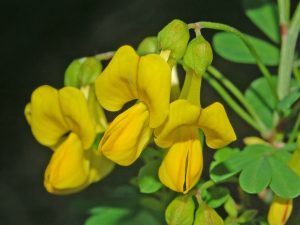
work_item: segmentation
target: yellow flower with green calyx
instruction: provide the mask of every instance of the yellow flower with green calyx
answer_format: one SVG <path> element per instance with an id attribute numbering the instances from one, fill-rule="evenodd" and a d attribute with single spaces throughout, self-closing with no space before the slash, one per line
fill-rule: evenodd
<path id="1" fill-rule="evenodd" d="M 167 153 L 159 169 L 159 177 L 162 183 L 174 191 L 186 193 L 197 183 L 202 172 L 203 164 L 202 150 L 198 132 L 199 127 L 203 131 L 205 136 L 207 145 L 211 148 L 215 149 L 220 148 L 230 143 L 236 139 L 236 136 L 227 116 L 223 106 L 217 102 L 203 109 L 195 105 L 184 99 L 180 99 L 171 103 L 169 115 L 167 119 L 162 126 L 154 130 L 156 144 L 161 147 L 168 149 Z"/>
<path id="2" fill-rule="evenodd" d="M 38 88 L 32 93 L 31 100 L 25 108 L 25 115 L 27 120 L 31 127 L 32 133 L 38 142 L 53 149 L 54 152 L 48 165 L 45 172 L 44 185 L 49 192 L 56 194 L 67 194 L 79 191 L 86 187 L 90 184 L 99 180 L 108 174 L 113 169 L 113 163 L 91 148 L 96 136 L 95 124 L 91 117 L 86 100 L 82 92 L 78 89 L 71 87 L 66 87 L 59 90 L 49 86 L 45 85 Z"/>
<path id="3" fill-rule="evenodd" d="M 171 74 L 170 68 L 167 62 L 161 56 L 154 54 L 150 54 L 139 57 L 132 47 L 128 46 L 124 46 L 119 48 L 110 62 L 103 72 L 98 77 L 95 83 L 96 91 L 96 95 L 101 105 L 106 109 L 110 111 L 117 111 L 121 109 L 124 104 L 132 100 L 138 100 L 137 103 L 116 117 L 108 127 L 99 145 L 99 149 L 105 156 L 118 164 L 125 166 L 132 164 L 137 159 L 148 142 L 152 135 L 153 129 L 161 125 L 167 116 L 169 109 Z"/>

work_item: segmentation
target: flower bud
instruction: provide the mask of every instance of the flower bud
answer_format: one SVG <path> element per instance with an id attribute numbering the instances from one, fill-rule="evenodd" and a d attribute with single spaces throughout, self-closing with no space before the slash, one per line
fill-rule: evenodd
<path id="1" fill-rule="evenodd" d="M 139 45 L 137 49 L 137 53 L 142 56 L 145 55 L 152 53 L 157 53 L 158 51 L 158 42 L 157 37 L 146 37 Z"/>
<path id="2" fill-rule="evenodd" d="M 293 203 L 291 199 L 283 199 L 276 196 L 275 196 L 270 206 L 270 208 L 268 214 L 268 221 L 269 225 L 285 225 L 291 214 L 293 206 Z"/>
<path id="3" fill-rule="evenodd" d="M 201 203 L 201 204 L 197 210 L 196 212 L 194 224 L 192 225 L 222 225 L 224 224 L 223 220 L 218 214 L 215 210 L 209 207 L 204 203 Z"/>
<path id="4" fill-rule="evenodd" d="M 177 19 L 175 19 L 165 26 L 158 34 L 158 44 L 160 49 L 165 50 L 170 50 L 171 52 L 170 57 L 173 59 L 177 60 L 183 57 L 184 54 L 189 40 L 189 34 L 188 25 L 182 21 Z"/>
<path id="5" fill-rule="evenodd" d="M 202 37 L 204 36 L 198 36 L 192 40 L 189 44 L 183 59 L 183 65 L 186 71 L 190 70 L 194 72 L 199 76 L 203 75 L 207 68 L 212 62 L 213 56 L 212 49 L 209 43 Z"/>
<path id="6" fill-rule="evenodd" d="M 168 225 L 191 225 L 193 224 L 194 216 L 195 205 L 193 200 L 191 196 L 185 195 L 181 195 L 177 197 L 168 205 L 168 206 L 165 213 L 165 218 Z"/>
<path id="7" fill-rule="evenodd" d="M 69 65 L 65 73 L 65 75 L 64 82 L 65 86 L 70 86 L 79 88 L 79 87 L 88 85 L 94 82 L 96 78 L 100 73 L 102 69 L 102 66 L 100 62 L 94 58 L 92 57 L 88 57 L 90 58 L 87 58 L 75 60 Z"/>

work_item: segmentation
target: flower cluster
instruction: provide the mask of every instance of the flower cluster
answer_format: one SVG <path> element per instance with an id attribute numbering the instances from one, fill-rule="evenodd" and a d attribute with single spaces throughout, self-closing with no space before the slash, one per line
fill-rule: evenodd
<path id="1" fill-rule="evenodd" d="M 91 103 L 86 92 L 74 87 L 67 87 L 57 90 L 49 86 L 41 86 L 33 92 L 30 103 L 26 106 L 25 115 L 35 137 L 40 143 L 51 148 L 54 152 L 45 173 L 45 187 L 50 192 L 58 194 L 65 194 L 78 191 L 106 176 L 112 169 L 115 163 L 122 166 L 129 166 L 137 160 L 147 145 L 154 139 L 155 144 L 164 150 L 165 154 L 158 172 L 159 178 L 164 185 L 177 192 L 186 193 L 198 183 L 203 167 L 202 144 L 199 138 L 199 131 L 204 132 L 206 143 L 210 148 L 217 149 L 230 143 L 236 139 L 235 133 L 221 103 L 216 102 L 204 108 L 200 105 L 200 91 L 201 77 L 212 60 L 210 45 L 200 36 L 191 41 L 188 47 L 189 35 L 187 26 L 181 22 L 176 21 L 161 31 L 158 37 L 160 41 L 161 54 L 152 53 L 141 56 L 130 46 L 123 46 L 118 49 L 109 63 L 94 82 L 91 95 L 97 96 Z M 97 128 L 97 116 L 88 104 L 99 104 L 108 111 L 120 111 L 125 104 L 133 101 L 133 105 L 121 113 L 108 125 L 100 141 L 98 137 L 101 132 Z M 186 72 L 186 80 L 179 98 L 170 103 L 171 87 L 171 75 L 172 67 L 182 58 Z M 183 29 L 184 35 L 177 35 L 179 29 Z"/>

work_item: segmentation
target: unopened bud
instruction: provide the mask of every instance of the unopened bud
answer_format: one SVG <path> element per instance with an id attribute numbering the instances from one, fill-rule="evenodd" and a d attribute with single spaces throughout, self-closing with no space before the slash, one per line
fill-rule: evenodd
<path id="1" fill-rule="evenodd" d="M 71 86 L 79 88 L 79 87 L 88 85 L 94 82 L 96 78 L 100 73 L 102 69 L 102 66 L 100 62 L 93 57 L 88 57 L 90 58 L 86 58 L 75 60 L 69 65 L 65 73 L 65 75 L 64 82 L 65 86 Z"/>
<path id="2" fill-rule="evenodd" d="M 139 45 L 137 49 L 137 53 L 142 56 L 147 54 L 154 53 L 158 53 L 158 42 L 157 37 L 146 37 Z"/>
<path id="3" fill-rule="evenodd" d="M 201 203 L 199 207 L 196 212 L 194 224 L 192 225 L 222 225 L 224 224 L 223 220 L 214 209 L 211 208 L 204 203 Z"/>
<path id="4" fill-rule="evenodd" d="M 160 49 L 163 50 L 170 50 L 171 52 L 170 57 L 173 59 L 178 60 L 183 57 L 184 54 L 189 40 L 189 32 L 188 25 L 182 21 L 177 19 L 175 19 L 165 26 L 158 34 L 158 44 Z"/>
<path id="5" fill-rule="evenodd" d="M 165 213 L 165 218 L 168 225 L 191 225 L 193 224 L 194 216 L 195 205 L 193 200 L 191 196 L 183 195 L 176 197 L 168 206 Z"/>
<path id="6" fill-rule="evenodd" d="M 194 72 L 199 76 L 203 75 L 207 68 L 212 62 L 213 56 L 211 45 L 202 37 L 204 36 L 198 36 L 192 40 L 189 44 L 183 59 L 183 65 L 186 71 L 190 70 Z"/>

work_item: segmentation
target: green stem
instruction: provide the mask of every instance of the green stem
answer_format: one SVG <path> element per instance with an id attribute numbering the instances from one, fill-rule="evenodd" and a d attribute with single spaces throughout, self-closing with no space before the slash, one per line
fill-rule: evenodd
<path id="1" fill-rule="evenodd" d="M 197 75 L 193 72 L 189 71 L 191 72 L 187 72 L 186 75 L 184 85 L 181 93 L 180 98 L 187 99 L 189 102 L 198 106 L 200 106 L 200 97 L 201 83 L 202 77 Z"/>
<path id="2" fill-rule="evenodd" d="M 279 15 L 280 23 L 281 28 L 283 24 L 284 25 L 287 25 L 289 20 L 289 15 L 290 9 L 289 11 L 290 5 L 290 1 L 288 0 L 277 0 L 278 4 Z"/>
<path id="3" fill-rule="evenodd" d="M 219 23 L 203 21 L 196 24 L 200 24 L 201 28 L 201 29 L 206 28 L 218 30 L 220 30 L 232 33 L 238 36 L 245 44 L 254 58 L 255 58 L 258 66 L 263 75 L 266 79 L 270 87 L 275 98 L 275 99 L 279 99 L 276 92 L 276 88 L 272 80 L 272 76 L 271 74 L 260 58 L 255 49 L 248 39 L 243 33 L 236 29 L 230 26 L 220 23 Z M 189 24 L 189 27 L 193 28 L 194 26 L 193 24 Z"/>
<path id="4" fill-rule="evenodd" d="M 198 106 L 200 106 L 200 95 L 201 85 L 202 77 L 198 76 L 193 72 L 191 75 L 190 73 L 191 79 L 189 90 L 187 97 L 187 100 L 192 103 Z"/>
<path id="5" fill-rule="evenodd" d="M 281 35 L 282 37 L 281 51 L 280 56 L 280 61 L 278 75 L 278 81 L 277 92 L 280 100 L 284 98 L 289 92 L 290 87 L 291 77 L 293 66 L 293 61 L 296 44 L 300 29 L 300 3 L 298 3 L 298 5 L 295 11 L 294 15 L 292 19 L 289 27 L 287 27 Z"/>
<path id="6" fill-rule="evenodd" d="M 113 51 L 108 51 L 110 52 L 101 53 L 94 56 L 97 60 L 101 61 L 102 60 L 108 60 L 112 58 L 114 56 L 115 52 Z"/>
<path id="7" fill-rule="evenodd" d="M 208 72 L 221 82 L 240 102 L 254 119 L 261 128 L 262 130 L 266 130 L 267 129 L 266 127 L 253 108 L 248 102 L 247 100 L 238 88 L 229 80 L 219 71 L 215 68 L 216 67 L 211 66 L 209 67 L 208 68 Z"/>
<path id="8" fill-rule="evenodd" d="M 227 92 L 216 80 L 212 78 L 207 74 L 206 74 L 203 76 L 208 82 L 219 94 L 227 103 L 242 119 L 255 129 L 260 132 L 262 132 L 261 128 L 257 124 L 249 114 L 235 102 L 232 98 Z"/>
<path id="9" fill-rule="evenodd" d="M 299 113 L 295 124 L 290 135 L 288 140 L 288 144 L 290 144 L 294 142 L 294 141 L 297 137 L 300 127 L 300 115 Z"/>
<path id="10" fill-rule="evenodd" d="M 187 97 L 190 85 L 192 76 L 190 76 L 190 75 L 186 73 L 184 83 L 182 89 L 180 93 L 180 97 L 178 98 L 182 99 L 186 99 L 186 97 Z"/>
<path id="11" fill-rule="evenodd" d="M 200 186 L 201 191 L 205 190 L 217 184 L 212 180 L 209 180 L 207 181 Z"/>

